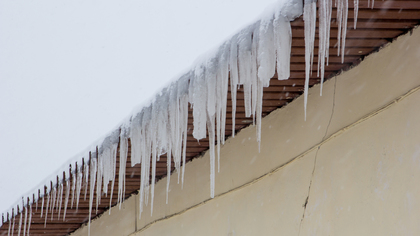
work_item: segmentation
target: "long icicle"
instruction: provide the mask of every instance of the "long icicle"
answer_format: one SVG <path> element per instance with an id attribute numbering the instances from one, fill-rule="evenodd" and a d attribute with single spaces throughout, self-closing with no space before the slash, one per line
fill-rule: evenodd
<path id="1" fill-rule="evenodd" d="M 25 213 L 24 223 L 23 234 L 25 236 L 26 234 L 26 228 L 27 224 L 28 214 L 27 206 L 24 207 L 25 211 L 24 209 Z"/>
<path id="2" fill-rule="evenodd" d="M 63 191 L 63 185 L 64 184 L 60 183 L 59 192 L 59 200 L 57 201 L 58 205 L 58 219 L 59 221 L 60 217 L 62 207 Z"/>
<path id="3" fill-rule="evenodd" d="M 90 232 L 91 218 L 92 214 L 93 200 L 94 196 L 96 179 L 97 163 L 97 159 L 96 152 L 93 152 L 90 159 L 90 177 L 89 196 L 89 209 L 88 228 L 88 236 L 90 236 Z"/>
<path id="4" fill-rule="evenodd" d="M 18 231 L 18 236 L 20 236 L 22 224 L 23 212 L 24 211 L 20 212 L 19 213 L 19 209 L 18 207 L 18 212 L 20 215 Z"/>
<path id="5" fill-rule="evenodd" d="M 47 217 L 48 215 L 48 211 L 50 199 L 50 192 L 48 192 L 47 199 L 47 204 L 45 210 L 45 215 L 44 228 L 46 228 Z"/>
<path id="6" fill-rule="evenodd" d="M 65 201 L 64 206 L 63 221 L 65 221 L 65 219 L 67 211 L 68 204 L 70 192 L 71 187 L 70 184 L 70 179 L 67 179 L 66 182 L 66 188 Z"/>
<path id="7" fill-rule="evenodd" d="M 119 209 L 121 209 L 121 204 L 124 200 L 125 196 L 125 181 L 126 163 L 128 148 L 128 140 L 126 136 L 126 129 L 123 127 L 120 132 L 120 160 L 119 171 L 118 194 L 118 198 L 117 202 L 119 203 Z"/>
<path id="8" fill-rule="evenodd" d="M 72 185 L 71 187 L 72 193 L 71 208 L 73 209 L 74 202 L 75 198 L 76 184 L 76 180 L 77 168 L 77 164 L 76 162 L 76 167 L 75 171 L 72 175 Z M 71 166 L 70 167 L 71 169 Z"/>
<path id="9" fill-rule="evenodd" d="M 32 217 L 32 205 L 28 206 L 30 207 L 29 216 L 29 222 L 27 230 L 27 236 L 31 235 L 30 234 L 30 232 Z"/>
<path id="10" fill-rule="evenodd" d="M 12 230 L 12 234 L 11 235 L 13 236 L 14 234 L 15 220 L 16 216 L 14 216 L 13 212 L 12 215 L 13 219 Z"/>
<path id="11" fill-rule="evenodd" d="M 117 156 L 118 143 L 114 143 L 116 144 L 113 144 L 112 149 L 111 156 L 112 154 L 113 172 L 113 177 L 111 187 L 110 199 L 109 206 L 109 216 L 111 213 L 111 209 L 113 196 L 115 181 L 117 175 L 116 174 Z"/>
<path id="12" fill-rule="evenodd" d="M 315 33 L 316 23 L 316 2 L 312 0 L 305 0 L 304 11 L 304 16 L 305 38 L 305 76 L 304 99 L 304 118 L 306 122 L 307 110 L 307 105 L 308 95 L 309 83 L 312 65 L 314 48 Z"/>
<path id="13" fill-rule="evenodd" d="M 331 18 L 332 0 L 319 0 L 319 37 L 318 60 L 318 75 L 321 79 L 320 88 L 320 96 L 322 96 L 323 85 L 324 79 L 325 69 L 325 65 L 328 65 L 329 48 L 330 26 Z"/>
<path id="14" fill-rule="evenodd" d="M 8 230 L 8 236 L 10 236 L 11 227 L 11 223 L 12 219 L 9 219 L 9 216 L 8 218 L 9 223 Z"/>
<path id="15" fill-rule="evenodd" d="M 41 212 L 40 218 L 42 218 L 44 209 L 44 205 L 45 193 L 42 197 Z"/>

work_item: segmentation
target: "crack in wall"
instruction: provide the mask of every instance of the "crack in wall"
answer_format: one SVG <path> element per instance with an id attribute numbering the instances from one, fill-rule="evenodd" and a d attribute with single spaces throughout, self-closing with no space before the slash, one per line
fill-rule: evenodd
<path id="1" fill-rule="evenodd" d="M 300 234 L 302 223 L 305 217 L 307 206 L 308 202 L 309 202 L 311 186 L 312 186 L 312 182 L 314 177 L 316 166 L 317 158 L 320 147 L 324 144 L 325 139 L 328 133 L 329 127 L 330 127 L 334 112 L 335 107 L 336 91 L 337 78 L 335 75 L 334 80 L 333 101 L 331 115 L 324 135 L 320 143 L 317 148 L 314 160 L 314 163 L 311 177 L 308 189 L 308 193 L 304 204 L 302 205 L 303 209 L 303 213 L 300 221 L 298 235 L 299 236 Z"/>

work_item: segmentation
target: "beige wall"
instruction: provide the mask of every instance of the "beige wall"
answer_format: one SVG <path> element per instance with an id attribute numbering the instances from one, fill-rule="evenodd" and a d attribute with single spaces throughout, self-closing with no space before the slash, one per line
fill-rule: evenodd
<path id="1" fill-rule="evenodd" d="M 187 164 L 183 190 L 176 182 L 176 173 L 172 180 L 169 196 L 169 204 L 165 204 L 166 178 L 156 184 L 154 215 L 150 217 L 150 205 L 146 207 L 140 220 L 136 215 L 138 196 L 133 197 L 126 202 L 124 210 L 113 209 L 111 215 L 106 214 L 93 222 L 91 235 L 251 235 L 420 235 L 420 229 L 420 111 L 419 107 L 420 93 L 415 88 L 420 85 L 420 30 L 416 29 L 411 36 L 405 35 L 383 49 L 365 59 L 360 65 L 324 83 L 323 97 L 319 97 L 319 86 L 310 89 L 307 122 L 303 120 L 303 98 L 299 98 L 284 108 L 276 111 L 263 119 L 261 153 L 255 140 L 255 127 L 246 128 L 234 138 L 230 138 L 221 149 L 221 170 L 216 175 L 216 197 L 209 200 L 209 153 Z M 88 235 L 85 227 L 73 233 L 75 235 Z"/>

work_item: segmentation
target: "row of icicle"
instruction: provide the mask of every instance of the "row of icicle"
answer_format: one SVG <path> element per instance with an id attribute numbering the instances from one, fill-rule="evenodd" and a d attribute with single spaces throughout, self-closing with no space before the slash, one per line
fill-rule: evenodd
<path id="1" fill-rule="evenodd" d="M 322 91 L 324 79 L 325 66 L 328 66 L 330 45 L 329 44 L 332 13 L 333 0 L 304 0 L 304 10 L 303 14 L 305 31 L 305 74 L 304 99 L 305 121 L 306 119 L 306 114 L 308 94 L 309 85 L 309 81 L 312 71 L 316 25 L 316 17 L 317 1 L 318 3 L 318 8 L 319 12 L 318 16 L 319 20 L 318 34 L 319 38 L 317 76 L 321 78 L 320 87 L 320 94 L 322 97 Z M 341 56 L 341 62 L 344 63 L 345 48 L 346 40 L 348 14 L 349 0 L 334 0 L 334 6 L 337 10 L 336 21 L 338 27 L 337 40 L 337 56 Z M 359 5 L 359 0 L 353 0 L 354 8 L 354 23 L 353 28 L 356 29 Z M 368 0 L 368 7 L 374 8 L 374 0 Z"/>
<path id="2" fill-rule="evenodd" d="M 291 36 L 290 16 L 286 17 L 284 11 L 276 9 L 275 13 L 268 15 L 261 20 L 241 31 L 219 47 L 217 51 L 161 92 L 150 106 L 144 108 L 104 140 L 101 146 L 89 152 L 89 163 L 77 166 L 74 171 L 70 170 L 71 180 L 64 177 L 61 182 L 57 179 L 56 187 L 51 184 L 51 189 L 37 199 L 33 196 L 37 211 L 38 200 L 42 197 L 41 218 L 45 217 L 44 228 L 47 224 L 48 212 L 53 220 L 55 209 L 58 220 L 61 214 L 63 193 L 65 197 L 62 218 L 64 222 L 68 206 L 78 209 L 80 196 L 83 188 L 85 201 L 89 187 L 89 234 L 95 187 L 96 183 L 96 197 L 96 212 L 101 201 L 101 195 L 108 195 L 108 184 L 111 183 L 109 207 L 111 207 L 115 180 L 118 175 L 118 190 L 117 203 L 122 203 L 125 197 L 125 173 L 129 141 L 131 145 L 131 166 L 141 163 L 140 205 L 139 216 L 150 200 L 152 214 L 156 176 L 156 163 L 163 154 L 167 154 L 167 173 L 166 200 L 167 204 L 171 172 L 171 157 L 175 165 L 175 169 L 178 174 L 178 182 L 184 183 L 188 126 L 188 110 L 190 105 L 193 111 L 193 137 L 199 141 L 209 135 L 210 167 L 210 196 L 214 198 L 216 159 L 217 153 L 217 169 L 220 170 L 220 144 L 224 144 L 228 90 L 230 85 L 232 109 L 232 136 L 235 137 L 236 88 L 243 85 L 244 95 L 245 116 L 253 118 L 253 124 L 257 126 L 257 143 L 261 142 L 261 122 L 263 87 L 268 87 L 270 79 L 277 73 L 279 80 L 287 80 L 290 74 Z M 312 0 L 304 0 L 305 42 L 305 50 L 306 72 L 304 106 L 306 119 L 307 96 L 314 55 L 314 44 L 316 24 L 316 2 Z M 325 67 L 328 63 L 332 0 L 319 0 L 319 35 L 318 74 L 321 78 L 321 95 Z M 348 0 L 336 0 L 338 31 L 338 55 L 344 56 L 348 9 Z M 23 214 L 25 215 L 23 231 L 23 235 L 29 235 L 32 213 L 32 205 L 28 203 L 20 214 L 18 236 L 20 236 Z M 9 224 L 8 236 L 13 235 L 16 215 L 12 211 L 12 217 L 7 213 Z M 354 0 L 355 12 L 355 28 L 357 23 L 358 0 Z M 118 144 L 119 146 L 119 173 L 116 173 Z M 152 178 L 148 179 L 151 171 Z"/>

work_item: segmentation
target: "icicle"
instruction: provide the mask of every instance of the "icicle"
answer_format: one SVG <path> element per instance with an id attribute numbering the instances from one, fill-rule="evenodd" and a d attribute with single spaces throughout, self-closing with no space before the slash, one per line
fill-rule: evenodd
<path id="1" fill-rule="evenodd" d="M 258 51 L 257 55 L 258 65 L 258 77 L 264 87 L 268 87 L 270 79 L 274 76 L 275 72 L 276 58 L 276 50 L 274 37 L 273 16 L 271 16 L 261 20 L 260 26 L 258 30 L 258 41 L 254 36 L 253 40 L 253 44 L 258 45 Z M 280 38 L 287 37 L 281 34 Z"/>
<path id="2" fill-rule="evenodd" d="M 156 174 L 156 169 L 157 155 L 156 151 L 157 147 L 156 147 L 151 151 L 153 152 L 152 157 L 152 172 L 151 189 L 151 193 L 150 191 L 151 197 L 151 217 L 153 213 L 154 193 L 155 180 Z"/>
<path id="3" fill-rule="evenodd" d="M 217 147 L 217 160 L 218 172 L 220 172 L 220 156 L 221 136 L 221 132 L 222 126 L 221 128 L 222 118 L 222 101 L 223 97 L 222 93 L 223 89 L 223 82 L 221 78 L 220 69 L 220 65 L 219 63 L 218 68 L 219 68 L 217 72 L 216 83 L 216 98 L 217 96 L 216 105 L 216 127 Z"/>
<path id="4" fill-rule="evenodd" d="M 207 114 L 210 116 L 214 116 L 216 111 L 216 76 L 213 70 L 217 65 L 217 63 L 213 60 L 215 59 L 209 59 L 207 63 L 204 75 L 205 75 L 206 86 L 205 84 L 205 86 L 207 90 L 207 100 L 206 98 L 207 106 Z"/>
<path id="5" fill-rule="evenodd" d="M 168 204 L 168 196 L 170 183 L 171 169 L 171 156 L 169 152 L 167 155 L 167 177 L 166 194 L 166 204 Z"/>
<path id="6" fill-rule="evenodd" d="M 111 149 L 112 148 L 107 148 L 104 152 L 103 156 L 104 160 L 104 167 L 103 172 L 104 170 L 103 177 L 103 187 L 102 189 L 103 195 L 104 193 L 107 198 L 108 194 L 108 187 L 109 183 L 112 179 L 113 178 L 112 175 L 113 170 L 112 166 Z"/>
<path id="7" fill-rule="evenodd" d="M 221 128 L 220 132 L 221 138 L 221 144 L 225 144 L 225 137 L 226 117 L 227 105 L 227 101 L 229 78 L 229 64 L 230 48 L 230 44 L 225 44 L 222 50 L 223 51 L 220 58 L 219 63 L 220 70 L 218 75 L 220 84 L 219 87 L 221 90 L 221 105 L 220 103 L 221 109 Z M 220 143 L 217 144 L 220 146 Z M 219 168 L 219 172 L 220 170 L 220 166 Z M 220 161 L 217 162 L 220 163 Z"/>
<path id="8" fill-rule="evenodd" d="M 345 48 L 345 44 L 347 29 L 348 8 L 348 0 L 338 0 L 337 13 L 338 34 L 337 36 L 338 42 L 338 57 L 340 54 L 340 50 L 341 52 L 342 64 L 344 61 Z"/>
<path id="9" fill-rule="evenodd" d="M 190 93 L 192 93 L 192 101 L 190 101 L 193 106 L 193 124 L 194 128 L 193 133 L 193 137 L 198 140 L 203 139 L 201 138 L 206 138 L 206 115 L 207 93 L 205 77 L 205 67 L 201 66 L 197 66 L 194 71 L 194 79 L 190 81 Z"/>
<path id="10" fill-rule="evenodd" d="M 178 180 L 179 178 L 179 167 L 177 166 L 179 163 L 179 158 L 177 150 L 178 150 L 177 144 L 179 140 L 177 136 L 179 132 L 179 102 L 177 96 L 177 88 L 172 84 L 169 90 L 169 95 L 171 104 L 169 106 L 169 126 L 170 140 L 168 143 L 167 161 L 166 162 L 167 174 L 166 179 L 167 177 L 166 190 L 166 204 L 168 204 L 169 190 L 170 183 L 171 177 L 171 157 L 173 156 L 174 161 L 176 168 L 178 172 Z"/>
<path id="11" fill-rule="evenodd" d="M 324 79 L 325 65 L 328 64 L 329 50 L 330 30 L 331 14 L 332 4 L 332 0 L 320 0 L 319 3 L 319 38 L 318 61 L 318 75 L 321 79 L 320 88 L 320 96 L 322 96 L 322 92 Z"/>
<path id="12" fill-rule="evenodd" d="M 225 43 L 219 50 L 219 55 L 217 64 L 216 85 L 216 120 L 217 128 L 216 126 L 217 144 L 217 160 L 218 172 L 220 172 L 220 149 L 222 144 L 224 144 L 225 140 L 226 113 L 227 102 L 228 84 L 229 65 L 228 64 L 230 49 L 230 44 Z"/>
<path id="13" fill-rule="evenodd" d="M 27 230 L 27 236 L 28 236 L 30 235 L 30 231 L 32 218 L 32 205 L 28 206 L 30 207 L 29 218 L 29 222 Z"/>
<path id="14" fill-rule="evenodd" d="M 185 170 L 186 156 L 187 137 L 188 125 L 188 84 L 190 77 L 189 73 L 187 75 L 178 81 L 177 86 L 178 84 L 177 96 L 179 100 L 179 106 L 180 112 L 179 110 L 180 122 L 180 129 L 182 141 L 182 178 L 181 176 L 182 182 L 182 187 L 183 189 L 184 179 Z M 181 142 L 178 144 L 181 145 Z"/>
<path id="15" fill-rule="evenodd" d="M 97 214 L 98 208 L 99 203 L 100 205 L 101 197 L 101 191 L 103 175 L 103 163 L 104 161 L 102 157 L 98 156 L 97 162 L 97 166 L 96 173 L 97 174 L 96 181 L 96 209 L 95 213 Z"/>
<path id="16" fill-rule="evenodd" d="M 231 97 L 232 105 L 232 137 L 235 137 L 235 130 L 236 104 L 238 80 L 238 63 L 237 59 L 238 57 L 238 53 L 237 36 L 234 36 L 231 41 L 230 48 L 229 62 L 230 84 Z"/>
<path id="17" fill-rule="evenodd" d="M 84 171 L 83 169 L 84 177 L 84 200 L 86 201 L 87 192 L 89 181 L 89 164 L 88 166 L 85 162 L 84 167 Z M 76 198 L 79 199 L 79 197 Z"/>
<path id="18" fill-rule="evenodd" d="M 27 216 L 28 217 L 27 207 L 25 206 L 24 210 L 25 209 L 24 227 L 23 230 L 23 235 L 25 236 L 26 234 L 27 218 L 28 220 Z"/>
<path id="19" fill-rule="evenodd" d="M 77 172 L 73 174 L 76 175 L 76 211 L 78 211 L 79 202 L 82 186 L 83 177 L 83 173 L 81 167 L 77 166 L 76 170 Z M 86 163 L 85 165 L 85 172 L 84 170 L 85 176 L 88 176 L 88 168 Z M 87 187 L 87 183 L 85 183 L 85 197 L 86 199 Z M 86 177 L 85 180 L 87 179 Z"/>
<path id="20" fill-rule="evenodd" d="M 257 100 L 256 116 L 257 122 L 256 120 L 257 126 L 257 139 L 259 151 L 260 153 L 261 137 L 261 133 L 262 115 L 263 90 L 263 86 L 262 82 L 258 81 L 258 84 L 257 91 L 253 91 L 257 93 Z"/>
<path id="21" fill-rule="evenodd" d="M 149 182 L 150 162 L 150 158 L 152 154 L 151 152 L 153 148 L 152 149 L 152 144 L 155 145 L 152 141 L 152 137 L 154 136 L 155 131 L 151 113 L 153 113 L 153 104 L 152 107 L 148 107 L 143 110 L 143 119 L 141 124 L 142 126 L 142 155 L 141 176 L 140 191 L 139 218 L 141 218 L 141 214 L 143 210 L 143 204 L 147 205 L 148 200 L 149 188 Z"/>
<path id="22" fill-rule="evenodd" d="M 36 211 L 38 211 L 38 202 L 40 198 L 40 189 L 38 189 L 38 198 L 36 202 Z M 33 201 L 35 201 L 35 197 L 33 195 Z"/>
<path id="23" fill-rule="evenodd" d="M 59 194 L 60 198 L 59 201 L 56 201 L 60 203 L 57 205 L 60 205 L 56 208 L 58 208 L 58 219 L 60 219 L 60 215 L 62 207 L 63 190 L 63 185 L 61 182 L 59 189 Z"/>
<path id="24" fill-rule="evenodd" d="M 255 27 L 253 31 L 253 35 L 251 43 L 251 97 L 251 113 L 253 117 L 253 125 L 255 125 L 256 112 L 257 104 L 257 89 L 259 81 L 258 76 L 258 54 L 257 49 L 259 42 L 259 30 L 261 21 L 260 23 L 255 24 Z M 275 67 L 273 63 L 272 67 L 274 72 Z M 273 49 L 272 55 L 275 56 L 274 50 Z M 266 82 L 268 87 L 268 82 Z M 269 78 L 268 80 L 265 81 L 269 81 Z"/>
<path id="25" fill-rule="evenodd" d="M 354 0 L 354 29 L 356 29 L 357 23 L 358 14 L 359 4 L 359 0 Z"/>
<path id="26" fill-rule="evenodd" d="M 343 18 L 342 23 L 343 21 L 342 32 L 341 40 L 342 38 L 341 55 L 341 62 L 344 63 L 345 49 L 346 35 L 347 31 L 347 27 L 348 9 L 348 0 L 343 0 Z"/>
<path id="27" fill-rule="evenodd" d="M 132 167 L 137 164 L 141 163 L 141 152 L 140 143 L 141 145 L 140 137 L 141 135 L 140 124 L 142 112 L 132 119 L 131 124 L 130 130 L 131 150 L 131 167 Z"/>
<path id="28" fill-rule="evenodd" d="M 65 220 L 68 204 L 70 192 L 70 180 L 68 180 L 70 179 L 66 180 L 66 188 L 65 201 L 64 206 L 63 221 L 65 221 Z"/>
<path id="29" fill-rule="evenodd" d="M 96 197 L 96 215 L 98 210 L 99 204 L 101 204 L 101 200 L 103 192 L 102 193 L 103 186 L 104 186 L 108 183 L 105 183 L 105 177 L 106 159 L 107 157 L 98 153 L 98 166 L 97 170 Z"/>
<path id="30" fill-rule="evenodd" d="M 214 198 L 215 192 L 214 194 L 215 184 L 215 152 L 214 148 L 215 138 L 214 130 L 215 132 L 214 121 L 214 117 L 208 117 L 208 122 L 207 122 L 209 133 L 210 162 L 210 194 L 211 198 Z"/>
<path id="31" fill-rule="evenodd" d="M 22 215 L 23 212 L 22 212 L 19 213 L 20 212 L 18 211 L 19 215 L 20 213 L 19 225 L 18 230 L 18 236 L 20 236 L 22 224 L 23 213 Z"/>
<path id="32" fill-rule="evenodd" d="M 290 76 L 290 69 L 291 47 L 292 37 L 291 30 L 291 26 L 289 21 L 280 14 L 280 12 L 276 12 L 275 17 L 273 22 L 274 34 L 274 40 L 276 52 L 277 64 L 277 70 L 278 80 L 287 80 Z"/>
<path id="33" fill-rule="evenodd" d="M 42 219 L 44 208 L 44 202 L 45 194 L 42 198 L 42 202 L 41 211 L 41 216 L 40 216 Z"/>
<path id="34" fill-rule="evenodd" d="M 168 129 L 168 110 L 169 96 L 169 92 L 163 90 L 162 95 L 158 96 L 153 106 L 152 111 L 152 123 L 154 128 L 151 130 L 156 130 L 157 135 L 152 135 L 153 139 L 152 154 L 152 171 L 151 190 L 150 195 L 151 193 L 151 215 L 153 214 L 154 198 L 154 191 L 156 179 L 156 163 L 159 159 L 161 155 L 165 153 L 167 149 L 167 145 L 168 141 L 167 138 L 169 134 L 167 133 Z M 150 131 L 149 135 L 152 133 Z"/>
<path id="35" fill-rule="evenodd" d="M 119 209 L 121 209 L 121 204 L 124 200 L 125 196 L 125 182 L 126 164 L 128 148 L 128 142 L 126 130 L 123 126 L 120 132 L 120 153 L 119 174 L 118 194 L 118 198 L 117 202 L 119 202 Z"/>
<path id="36" fill-rule="evenodd" d="M 115 181 L 116 177 L 117 153 L 118 143 L 118 139 L 117 142 L 112 145 L 111 153 L 113 166 L 112 165 L 113 171 L 113 175 L 111 187 L 110 199 L 109 208 L 109 216 L 111 213 L 112 200 L 114 189 Z"/>
<path id="37" fill-rule="evenodd" d="M 51 216 L 51 220 L 53 220 L 53 215 L 55 207 L 56 198 L 57 196 L 57 192 L 55 187 L 52 187 L 53 191 L 52 189 L 52 201 L 50 207 Z"/>
<path id="38" fill-rule="evenodd" d="M 250 32 L 244 29 L 238 37 L 238 58 L 239 80 L 239 84 L 243 84 L 244 92 L 244 97 L 245 113 L 246 117 L 250 117 L 252 112 L 251 101 L 252 103 L 251 92 L 252 87 L 251 84 L 252 62 L 252 57 L 251 53 L 252 47 L 252 36 Z"/>
<path id="39" fill-rule="evenodd" d="M 12 234 L 11 235 L 13 236 L 14 235 L 14 231 L 15 221 L 16 216 L 15 215 L 14 217 L 12 213 L 13 218 L 12 230 Z"/>
<path id="40" fill-rule="evenodd" d="M 259 65 L 258 72 L 258 79 L 254 87 L 253 92 L 256 98 L 255 105 L 255 115 L 257 126 L 257 139 L 259 150 L 260 152 L 261 134 L 262 104 L 263 94 L 263 87 L 268 87 L 270 79 L 274 76 L 275 71 L 276 59 L 276 51 L 281 49 L 281 47 L 285 47 L 284 51 L 288 52 L 288 45 L 281 45 L 287 43 L 286 39 L 282 41 L 275 40 L 275 35 L 281 33 L 287 33 L 287 28 L 283 22 L 279 22 L 279 18 L 275 23 L 275 19 L 270 18 L 262 20 L 259 29 L 259 36 L 254 38 L 255 42 L 252 43 L 258 45 L 258 52 L 257 57 Z M 286 37 L 287 39 L 288 33 L 278 37 Z M 287 76 L 286 80 L 288 76 L 283 74 L 279 76 Z M 282 68 L 282 65 L 278 65 L 278 67 Z M 276 26 L 276 30 L 273 28 Z M 281 63 L 285 63 L 283 60 Z"/>
<path id="41" fill-rule="evenodd" d="M 46 224 L 47 220 L 48 212 L 50 197 L 50 192 L 48 192 L 47 199 L 47 204 L 45 210 L 45 215 L 44 228 L 46 228 Z"/>
<path id="42" fill-rule="evenodd" d="M 167 156 L 167 175 L 166 198 L 166 203 L 168 203 L 168 196 L 170 180 L 171 166 L 171 156 L 174 162 L 176 171 L 178 174 L 178 184 L 180 177 L 181 151 L 182 139 L 181 112 L 178 88 L 178 84 L 172 84 L 169 89 L 169 100 L 170 104 L 168 108 L 168 119 L 167 131 L 169 139 L 167 143 L 168 147 Z M 180 81 L 177 83 L 181 83 Z"/>
<path id="43" fill-rule="evenodd" d="M 72 185 L 71 190 L 72 188 L 72 193 L 71 208 L 73 208 L 73 206 L 75 198 L 74 199 L 75 195 L 76 181 L 76 177 L 78 170 L 77 163 L 76 165 L 76 169 L 75 173 L 72 174 Z"/>
<path id="44" fill-rule="evenodd" d="M 9 223 L 8 230 L 8 236 L 10 236 L 11 227 L 11 223 L 12 219 L 9 219 L 9 216 L 8 218 Z"/>
<path id="45" fill-rule="evenodd" d="M 181 100 L 183 104 L 181 106 L 183 110 L 183 122 L 184 120 L 183 132 L 182 157 L 182 163 L 183 161 L 182 168 L 182 186 L 183 188 L 185 171 L 186 157 L 187 144 L 188 124 L 188 99 L 186 95 L 185 94 Z"/>
<path id="46" fill-rule="evenodd" d="M 207 127 L 209 136 L 210 156 L 210 184 L 211 196 L 213 199 L 214 195 L 215 169 L 215 129 L 216 129 L 215 125 L 216 105 L 219 99 L 219 98 L 216 99 L 217 95 L 216 94 L 216 75 L 213 69 L 217 68 L 217 63 L 215 58 L 211 58 L 207 62 L 205 73 L 205 77 L 207 92 Z"/>
<path id="47" fill-rule="evenodd" d="M 342 24 L 343 16 L 342 18 L 343 12 L 343 1 L 346 1 L 344 0 L 336 0 L 336 2 L 335 2 L 337 10 L 336 23 L 338 27 L 337 42 L 337 56 L 340 56 L 341 46 L 341 36 Z"/>
<path id="48" fill-rule="evenodd" d="M 168 143 L 168 154 L 166 155 L 172 156 L 178 175 L 178 183 L 179 185 L 180 174 L 181 176 L 181 171 L 180 166 L 181 168 L 182 154 L 182 138 L 183 126 L 182 111 L 180 98 L 178 96 L 178 90 L 177 85 L 175 89 L 175 87 L 173 88 L 174 92 L 173 91 L 175 99 L 170 101 L 175 101 L 175 104 L 171 104 L 169 105 L 168 114 L 170 118 L 169 112 L 171 107 L 174 105 L 176 106 L 175 119 L 175 132 L 172 131 L 171 126 L 166 126 L 168 127 L 168 131 L 167 132 L 172 134 Z M 171 167 L 170 169 L 169 173 L 170 175 Z M 175 92 L 176 89 L 176 94 Z"/>
<path id="49" fill-rule="evenodd" d="M 89 210 L 88 229 L 88 235 L 90 236 L 90 229 L 92 212 L 93 200 L 95 189 L 96 178 L 97 166 L 97 156 L 96 152 L 92 152 L 92 154 L 90 160 L 90 174 L 89 199 Z"/>
<path id="50" fill-rule="evenodd" d="M 316 2 L 312 0 L 305 0 L 304 11 L 305 45 L 305 67 L 306 65 L 304 96 L 304 117 L 306 121 L 306 116 L 307 104 L 309 84 L 310 74 L 312 70 L 313 55 L 314 47 L 315 34 L 316 24 Z"/>

